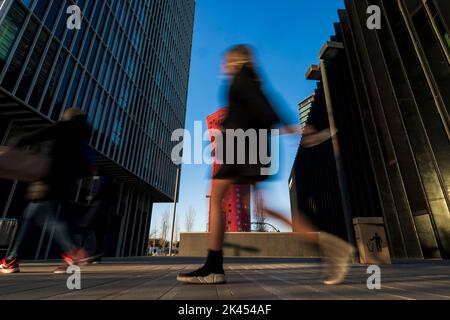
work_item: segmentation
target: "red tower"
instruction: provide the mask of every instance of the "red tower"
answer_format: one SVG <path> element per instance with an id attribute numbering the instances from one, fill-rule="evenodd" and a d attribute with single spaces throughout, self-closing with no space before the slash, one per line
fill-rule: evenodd
<path id="1" fill-rule="evenodd" d="M 226 221 L 225 232 L 251 232 L 250 206 L 250 197 L 245 196 L 250 193 L 250 185 L 233 185 L 228 189 L 223 201 L 223 209 L 226 213 Z M 223 130 L 220 123 L 226 118 L 228 109 L 226 108 L 222 108 L 207 118 L 207 125 L 209 130 L 215 129 L 219 130 Z M 215 142 L 211 136 L 211 141 L 213 152 L 212 177 L 216 174 L 220 167 L 220 164 L 217 164 L 214 157 L 215 151 Z M 211 195 L 213 191 L 213 186 L 211 183 Z"/>

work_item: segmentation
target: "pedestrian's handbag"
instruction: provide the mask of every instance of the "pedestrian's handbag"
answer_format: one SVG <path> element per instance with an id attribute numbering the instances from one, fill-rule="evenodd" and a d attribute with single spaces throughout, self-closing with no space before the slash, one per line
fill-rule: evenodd
<path id="1" fill-rule="evenodd" d="M 37 201 L 44 200 L 48 195 L 48 185 L 45 183 L 40 181 L 38 182 L 34 182 L 30 184 L 27 190 L 26 197 L 27 200 L 32 201 Z"/>
<path id="2" fill-rule="evenodd" d="M 47 157 L 36 154 L 28 150 L 16 148 L 0 147 L 0 179 L 16 180 L 24 182 L 32 182 L 39 181 L 48 176 L 50 167 L 50 161 Z"/>

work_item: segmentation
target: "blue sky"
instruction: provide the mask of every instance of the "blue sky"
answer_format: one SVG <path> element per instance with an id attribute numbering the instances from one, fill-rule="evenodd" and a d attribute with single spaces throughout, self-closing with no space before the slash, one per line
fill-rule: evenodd
<path id="1" fill-rule="evenodd" d="M 223 52 L 232 45 L 243 43 L 249 44 L 257 49 L 257 58 L 267 82 L 277 95 L 277 104 L 288 111 L 294 118 L 297 114 L 297 104 L 313 92 L 314 83 L 305 80 L 304 76 L 310 64 L 318 62 L 318 51 L 334 32 L 333 25 L 338 19 L 337 10 L 344 7 L 342 0 L 212 0 L 197 0 L 186 123 L 186 129 L 193 130 L 194 121 L 202 121 L 206 129 L 205 118 L 227 103 L 223 96 L 224 80 L 220 73 Z M 209 168 L 205 165 L 183 165 L 180 190 L 180 200 L 177 212 L 179 231 L 183 231 L 185 227 L 185 211 L 191 206 L 196 212 L 194 231 L 205 231 L 207 226 L 208 204 L 206 197 L 210 189 Z M 300 136 L 282 138 L 282 175 L 276 182 L 268 184 L 265 198 L 266 204 L 290 217 L 291 213 L 288 186 L 288 178 L 297 149 Z M 154 204 L 151 230 L 159 228 L 161 217 L 167 209 L 172 216 L 173 204 Z M 274 221 L 270 221 L 282 230 L 291 231 Z"/>

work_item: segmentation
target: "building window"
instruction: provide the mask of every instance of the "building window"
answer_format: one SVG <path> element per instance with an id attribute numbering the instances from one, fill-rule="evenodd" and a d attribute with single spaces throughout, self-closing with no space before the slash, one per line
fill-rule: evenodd
<path id="1" fill-rule="evenodd" d="M 80 83 L 81 75 L 81 70 L 78 66 L 75 77 L 72 83 L 72 85 L 67 101 L 67 106 L 74 106 L 74 103 L 76 91 Z"/>
<path id="2" fill-rule="evenodd" d="M 87 59 L 87 57 L 91 43 L 93 39 L 93 33 L 92 29 L 89 29 L 87 38 L 86 38 L 81 56 L 80 61 L 81 64 L 85 64 Z"/>
<path id="3" fill-rule="evenodd" d="M 54 108 L 52 112 L 51 118 L 54 120 L 58 120 L 60 116 L 60 114 L 63 108 L 63 102 L 69 88 L 69 83 L 73 73 L 74 73 L 74 60 L 70 59 L 69 59 L 60 88 L 57 97 Z"/>
<path id="4" fill-rule="evenodd" d="M 67 56 L 66 52 L 62 51 L 60 54 L 59 58 L 51 79 L 46 93 L 42 109 L 40 110 L 45 114 L 47 114 L 50 110 L 51 104 L 54 97 L 56 93 L 57 86 L 60 78 L 62 74 L 62 72 Z"/>
<path id="5" fill-rule="evenodd" d="M 35 85 L 29 102 L 33 107 L 37 108 L 40 100 L 42 96 L 42 91 L 43 91 L 48 77 L 51 70 L 51 67 L 54 61 L 58 47 L 57 42 L 53 40 L 48 49 L 47 54 L 44 61 L 40 72 Z"/>
<path id="6" fill-rule="evenodd" d="M 114 122 L 112 135 L 112 139 L 111 139 L 113 144 L 118 145 L 120 144 L 122 131 L 122 126 L 121 121 L 116 119 Z"/>
<path id="7" fill-rule="evenodd" d="M 39 37 L 24 74 L 18 89 L 17 96 L 23 100 L 25 100 L 32 81 L 35 75 L 37 67 L 42 57 L 42 53 L 49 38 L 49 36 L 46 31 L 42 31 Z"/>
<path id="8" fill-rule="evenodd" d="M 72 31 L 73 32 L 76 34 L 76 39 L 72 52 L 75 57 L 78 57 L 78 55 L 82 47 L 82 41 L 84 40 L 87 29 L 88 28 L 81 28 L 80 30 Z"/>
<path id="9" fill-rule="evenodd" d="M 48 28 L 51 32 L 52 31 L 58 16 L 59 10 L 61 3 L 60 1 L 52 1 L 52 4 L 49 12 L 46 19 L 45 24 Z"/>
<path id="10" fill-rule="evenodd" d="M 38 27 L 38 23 L 34 20 L 30 20 L 30 21 L 21 39 L 19 46 L 15 52 L 14 57 L 3 80 L 3 87 L 12 92 L 18 79 L 19 75 L 27 56 L 29 53 L 32 42 L 36 34 Z"/>
<path id="11" fill-rule="evenodd" d="M 36 5 L 34 9 L 34 12 L 37 17 L 41 20 L 42 20 L 44 16 L 50 0 L 39 0 Z"/>
<path id="12" fill-rule="evenodd" d="M 25 12 L 14 2 L 8 14 L 5 18 L 3 22 L 0 27 L 0 73 L 4 66 L 5 62 L 16 39 L 20 29 L 24 21 L 25 16 Z"/>
<path id="13" fill-rule="evenodd" d="M 29 8 L 31 8 L 32 0 L 22 0 L 22 3 Z"/>

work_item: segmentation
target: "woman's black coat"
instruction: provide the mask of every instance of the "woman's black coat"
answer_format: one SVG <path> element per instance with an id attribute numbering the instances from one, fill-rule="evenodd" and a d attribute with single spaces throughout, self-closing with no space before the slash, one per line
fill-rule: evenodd
<path id="1" fill-rule="evenodd" d="M 262 89 L 262 84 L 252 66 L 244 65 L 240 72 L 233 78 L 230 88 L 228 98 L 229 102 L 228 111 L 228 116 L 222 124 L 225 129 L 270 129 L 275 125 L 281 121 L 264 93 Z"/>
<path id="2" fill-rule="evenodd" d="M 233 79 L 229 91 L 228 100 L 229 98 L 228 114 L 226 118 L 222 123 L 223 129 L 244 130 L 255 129 L 257 134 L 258 141 L 257 145 L 258 153 L 258 160 L 256 164 L 250 162 L 250 149 L 249 142 L 246 140 L 245 150 L 237 150 L 236 140 L 234 143 L 234 163 L 226 163 L 227 151 L 225 147 L 223 151 L 223 163 L 214 178 L 217 179 L 228 179 L 234 181 L 235 183 L 252 184 L 266 180 L 268 176 L 261 173 L 263 167 L 269 167 L 269 165 L 261 163 L 259 156 L 259 144 L 263 139 L 258 130 L 265 129 L 269 130 L 282 121 L 280 120 L 262 89 L 262 84 L 252 66 L 245 65 L 237 75 Z M 236 155 L 240 152 L 245 152 L 246 164 L 238 164 Z M 223 146 L 227 145 L 226 140 L 230 138 L 224 134 Z M 270 149 L 270 143 L 267 137 L 264 139 Z"/>

